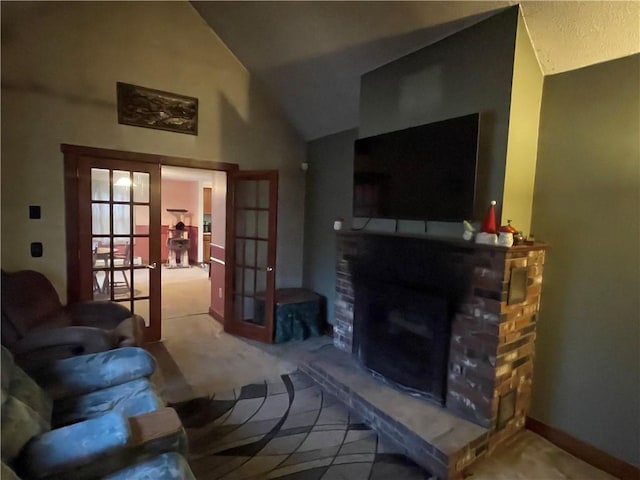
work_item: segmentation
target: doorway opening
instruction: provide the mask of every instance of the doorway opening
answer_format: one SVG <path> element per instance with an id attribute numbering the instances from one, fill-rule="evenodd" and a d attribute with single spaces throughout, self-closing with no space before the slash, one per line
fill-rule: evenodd
<path id="1" fill-rule="evenodd" d="M 278 189 L 278 174 L 277 170 L 239 171 L 236 164 L 203 161 L 159 155 L 62 144 L 61 149 L 64 154 L 66 246 L 67 254 L 67 279 L 67 301 L 72 302 L 96 299 L 107 294 L 109 300 L 123 303 L 146 320 L 145 341 L 150 342 L 162 340 L 162 270 L 167 265 L 167 279 L 176 270 L 190 271 L 194 267 L 207 270 L 210 293 L 208 313 L 223 323 L 226 332 L 265 342 L 273 342 Z M 161 168 L 169 168 L 169 178 L 173 167 L 182 167 L 174 171 L 175 175 L 192 175 L 196 169 L 202 174 L 215 175 L 208 180 L 199 175 L 196 206 L 186 206 L 183 197 L 167 201 L 161 207 Z M 256 317 L 256 303 L 264 304 L 263 315 Z M 211 197 L 211 213 L 205 216 L 205 205 Z M 169 307 L 182 304 L 175 300 L 164 303 Z M 178 277 L 176 284 L 187 284 L 187 279 Z M 214 218 L 215 202 L 219 202 L 218 213 Z M 193 314 L 199 314 L 205 307 L 197 307 Z M 122 288 L 116 283 L 122 277 Z M 185 304 L 194 306 L 190 298 Z"/>
<path id="2" fill-rule="evenodd" d="M 145 340 L 149 342 L 162 340 L 161 276 L 163 263 L 162 246 L 167 244 L 161 233 L 162 216 L 161 201 L 161 167 L 167 165 L 200 169 L 206 172 L 222 172 L 227 182 L 226 173 L 238 170 L 237 165 L 219 162 L 209 162 L 183 158 L 82 146 L 62 144 L 61 149 L 64 155 L 67 278 L 74 281 L 67 281 L 67 301 L 71 303 L 86 300 L 109 300 L 121 303 L 146 319 Z"/>
<path id="3" fill-rule="evenodd" d="M 184 316 L 207 314 L 221 319 L 224 314 L 224 269 L 212 267 L 212 263 L 224 264 L 226 225 L 226 193 L 227 177 L 226 172 L 174 166 L 161 165 L 161 256 L 162 320 L 163 324 Z"/>

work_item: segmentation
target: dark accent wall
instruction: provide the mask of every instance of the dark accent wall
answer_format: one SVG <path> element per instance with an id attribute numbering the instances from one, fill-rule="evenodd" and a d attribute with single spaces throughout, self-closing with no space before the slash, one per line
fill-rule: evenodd
<path id="1" fill-rule="evenodd" d="M 481 112 L 477 188 L 477 201 L 474 218 L 481 219 L 492 199 L 497 200 L 500 208 L 503 195 L 516 34 L 518 22 L 518 7 L 513 7 L 429 46 L 363 75 L 361 83 L 360 120 L 359 136 L 364 137 L 477 112 Z"/>
<path id="2" fill-rule="evenodd" d="M 545 78 L 539 139 L 532 226 L 537 238 L 549 242 L 552 247 L 548 253 L 538 332 L 533 394 L 533 417 L 630 463 L 640 465 L 640 176 L 640 55 L 636 55 Z"/>
<path id="3" fill-rule="evenodd" d="M 333 228 L 334 218 L 343 217 L 347 225 L 351 225 L 353 166 L 353 145 L 357 135 L 356 130 L 348 130 L 309 143 L 307 155 L 309 165 L 306 182 L 304 243 L 304 271 L 303 276 L 304 286 L 327 297 L 327 315 L 329 323 L 334 324 L 335 281 L 336 263 L 336 236 Z"/>
<path id="4" fill-rule="evenodd" d="M 360 129 L 346 131 L 309 142 L 307 155 L 310 166 L 307 175 L 305 210 L 304 285 L 328 297 L 328 321 L 333 324 L 334 316 L 332 305 L 335 300 L 335 237 L 332 229 L 335 216 L 345 217 L 345 226 L 351 227 L 353 159 L 353 142 L 357 138 L 475 112 L 482 112 L 480 156 L 481 168 L 480 191 L 476 217 L 482 218 L 491 198 L 501 199 L 503 192 L 512 79 L 518 12 L 515 6 L 471 27 L 364 75 L 361 82 Z M 461 224 L 447 225 L 430 225 L 430 233 L 441 233 L 458 237 L 462 234 Z M 399 229 L 424 229 L 423 222 L 401 222 Z M 381 230 L 394 223 L 381 224 L 373 220 L 368 227 Z"/>

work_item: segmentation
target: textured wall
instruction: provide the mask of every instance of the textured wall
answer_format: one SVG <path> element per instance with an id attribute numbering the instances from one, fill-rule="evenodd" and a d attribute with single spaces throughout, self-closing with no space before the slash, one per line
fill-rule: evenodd
<path id="1" fill-rule="evenodd" d="M 640 2 L 626 0 L 622 1 L 531 1 L 520 2 L 527 26 L 533 42 L 540 65 L 545 75 L 553 74 L 571 70 L 640 52 Z"/>
<path id="2" fill-rule="evenodd" d="M 334 218 L 345 217 L 345 224 L 351 224 L 351 212 L 353 169 L 353 145 L 357 132 L 353 129 L 309 143 L 308 148 L 309 169 L 307 175 L 305 206 L 304 285 L 327 298 L 327 320 L 334 325 L 335 280 L 336 258 L 336 235 L 333 229 Z"/>
<path id="3" fill-rule="evenodd" d="M 640 227 L 640 95 L 640 54 L 545 78 L 533 215 L 533 228 L 537 238 L 550 243 L 545 270 L 545 283 L 538 326 L 537 353 L 534 375 L 532 416 L 631 463 L 640 465 L 640 361 L 640 327 L 639 316 L 640 252 L 638 238 Z"/>
<path id="4" fill-rule="evenodd" d="M 32 268 L 46 273 L 63 295 L 66 280 L 63 169 L 59 143 L 66 143 L 235 163 L 243 169 L 279 169 L 280 175 L 278 255 L 278 283 L 287 286 L 300 284 L 302 277 L 302 257 L 304 178 L 298 168 L 304 157 L 304 144 L 273 104 L 267 101 L 246 70 L 215 35 L 188 2 L 2 2 L 2 266 L 7 269 Z M 121 81 L 197 97 L 199 101 L 199 135 L 194 136 L 117 124 L 116 112 L 116 81 Z M 32 240 L 44 242 L 44 257 L 36 259 L 29 257 L 29 244 Z M 43 205 L 43 219 L 35 221 L 26 219 L 29 204 Z"/>

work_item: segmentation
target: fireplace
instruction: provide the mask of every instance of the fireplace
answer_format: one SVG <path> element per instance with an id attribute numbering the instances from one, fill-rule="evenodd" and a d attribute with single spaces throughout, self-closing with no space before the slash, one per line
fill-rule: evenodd
<path id="1" fill-rule="evenodd" d="M 417 394 L 440 405 L 444 404 L 450 329 L 450 308 L 446 299 L 421 291 L 385 282 L 355 279 L 354 338 L 353 352 L 361 364 L 384 380 L 412 394 Z"/>
<path id="2" fill-rule="evenodd" d="M 443 242 L 425 243 L 425 239 L 361 234 L 358 238 L 358 249 L 350 256 L 354 302 L 353 337 L 353 354 L 362 365 L 392 384 L 440 405 L 445 404 L 447 367 L 452 319 L 470 278 L 468 262 L 460 261 L 465 254 Z"/>
<path id="3" fill-rule="evenodd" d="M 457 240 L 366 232 L 338 232 L 334 337 L 334 347 L 351 355 L 347 363 L 331 366 L 328 360 L 308 366 L 307 371 L 326 388 L 365 416 L 365 422 L 407 448 L 407 454 L 414 460 L 442 477 L 459 476 L 466 466 L 495 448 L 523 428 L 530 405 L 536 330 L 540 301 L 546 245 L 538 244 L 507 247 L 481 245 Z M 428 419 L 405 418 L 405 401 L 414 405 L 415 395 L 403 395 L 396 385 L 410 391 L 417 390 L 435 401 L 422 403 Z M 439 430 L 433 438 L 428 425 L 439 425 L 443 423 L 452 425 L 443 436 Z M 384 377 L 386 382 L 375 382 L 371 370 Z M 395 402 L 386 410 L 380 408 L 390 397 Z M 358 376 L 357 372 L 374 382 L 375 386 Z M 483 430 L 472 434 L 469 425 Z M 437 366 L 444 362 L 444 374 Z"/>

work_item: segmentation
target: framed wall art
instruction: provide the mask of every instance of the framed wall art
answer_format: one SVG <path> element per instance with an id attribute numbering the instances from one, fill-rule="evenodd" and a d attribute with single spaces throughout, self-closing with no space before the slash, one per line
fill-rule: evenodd
<path id="1" fill-rule="evenodd" d="M 118 123 L 122 124 L 169 131 L 194 135 L 198 134 L 198 99 L 196 98 L 164 91 L 129 84 L 117 81 L 117 101 Z"/>

